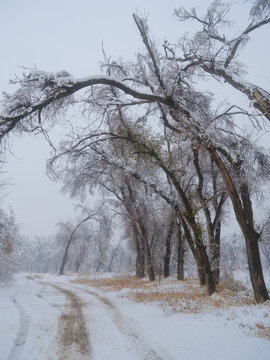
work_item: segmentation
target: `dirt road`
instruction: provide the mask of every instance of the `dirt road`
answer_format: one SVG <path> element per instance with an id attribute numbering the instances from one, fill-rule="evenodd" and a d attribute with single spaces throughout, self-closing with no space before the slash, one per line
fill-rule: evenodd
<path id="1" fill-rule="evenodd" d="M 33 276 L 27 278 L 27 284 L 18 293 L 13 295 L 12 301 L 20 313 L 21 324 L 18 329 L 15 343 L 9 354 L 8 360 L 17 360 L 21 359 L 28 360 L 41 359 L 52 360 L 111 360 L 115 359 L 120 360 L 171 360 L 175 359 L 158 343 L 133 320 L 129 319 L 110 299 L 87 287 L 74 285 L 67 282 L 49 281 L 45 281 L 39 276 Z"/>

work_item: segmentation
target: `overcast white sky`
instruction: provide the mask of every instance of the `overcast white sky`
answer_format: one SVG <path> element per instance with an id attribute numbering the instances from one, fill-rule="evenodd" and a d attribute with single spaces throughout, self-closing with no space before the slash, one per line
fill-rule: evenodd
<path id="1" fill-rule="evenodd" d="M 132 59 L 135 53 L 142 47 L 138 33 L 132 18 L 132 13 L 137 10 L 144 11 L 149 14 L 149 22 L 152 33 L 162 41 L 165 37 L 172 42 L 178 38 L 184 31 L 188 31 L 188 26 L 180 26 L 172 16 L 173 9 L 180 6 L 205 8 L 212 1 L 204 0 L 165 0 L 98 0 L 0 0 L 0 32 L 1 36 L 0 79 L 0 91 L 13 92 L 12 87 L 8 85 L 8 81 L 16 73 L 20 73 L 18 66 L 34 67 L 49 71 L 68 70 L 75 78 L 99 73 L 99 67 L 98 63 L 102 58 L 102 41 L 107 54 L 115 58 L 122 57 L 126 59 Z M 14 155 L 8 157 L 8 162 L 5 169 L 8 173 L 5 177 L 11 179 L 13 185 L 0 194 L 2 198 L 0 206 L 12 206 L 23 233 L 30 235 L 49 235 L 55 233 L 55 223 L 60 220 L 66 220 L 74 216 L 74 201 L 59 194 L 60 184 L 51 183 L 47 178 L 45 172 L 45 162 L 49 155 L 49 148 L 42 138 L 25 135 L 24 138 L 15 138 L 11 149 Z M 270 78 L 269 67 L 269 54 L 262 50 L 270 40 L 269 26 L 263 37 L 260 31 L 253 37 L 244 54 L 248 60 L 249 79 L 269 89 Z M 247 8 L 246 0 L 232 1 L 237 10 L 236 21 L 242 22 Z"/>

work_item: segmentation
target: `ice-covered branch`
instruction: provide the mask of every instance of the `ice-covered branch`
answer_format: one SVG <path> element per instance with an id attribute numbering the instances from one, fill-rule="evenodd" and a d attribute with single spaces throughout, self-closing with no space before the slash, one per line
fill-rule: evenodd
<path id="1" fill-rule="evenodd" d="M 255 24 L 250 24 L 240 37 L 235 41 L 234 45 L 231 50 L 224 64 L 225 68 L 227 68 L 232 60 L 235 56 L 238 49 L 243 40 L 248 34 L 264 25 L 268 24 L 270 21 L 270 17 L 267 18 Z"/>
<path id="2" fill-rule="evenodd" d="M 147 102 L 156 102 L 168 105 L 173 106 L 172 98 L 168 98 L 143 92 L 129 86 L 117 78 L 106 76 L 94 76 L 78 79 L 74 79 L 70 76 L 66 77 L 57 77 L 52 74 L 41 72 L 32 72 L 29 76 L 25 76 L 20 85 L 20 89 L 11 96 L 7 95 L 3 102 L 3 108 L 0 115 L 0 139 L 13 130 L 20 121 L 34 114 L 40 114 L 42 110 L 62 99 L 68 98 L 80 90 L 88 88 L 95 85 L 108 85 L 120 89 L 127 95 L 129 95 L 136 99 L 144 100 Z M 35 96 L 38 90 L 40 96 Z"/>
<path id="3" fill-rule="evenodd" d="M 236 89 L 240 91 L 244 94 L 251 100 L 253 101 L 253 106 L 261 113 L 270 121 L 270 94 L 266 91 L 258 87 L 257 86 L 246 81 L 236 74 L 231 70 L 220 65 L 209 65 L 206 63 L 202 63 L 201 67 L 204 71 L 212 75 L 216 76 L 221 77 L 228 83 Z"/>

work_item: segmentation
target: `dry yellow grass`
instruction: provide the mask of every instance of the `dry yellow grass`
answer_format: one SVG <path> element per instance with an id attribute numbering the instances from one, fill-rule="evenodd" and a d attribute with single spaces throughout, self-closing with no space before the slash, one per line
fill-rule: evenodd
<path id="1" fill-rule="evenodd" d="M 204 291 L 200 291 L 203 289 L 193 288 L 192 287 L 187 290 L 187 288 L 182 291 L 176 291 L 170 290 L 160 292 L 160 291 L 145 292 L 135 291 L 128 296 L 137 302 L 142 303 L 158 302 L 161 307 L 169 308 L 176 312 L 182 312 L 195 313 L 203 311 L 207 308 L 216 309 L 232 306 L 252 305 L 253 300 L 247 297 L 239 297 L 229 291 L 220 293 L 218 292 L 214 295 L 210 296 Z"/>
<path id="2" fill-rule="evenodd" d="M 128 277 L 118 278 L 103 278 L 97 279 L 81 278 L 71 281 L 73 283 L 82 284 L 91 286 L 99 288 L 111 288 L 112 290 L 119 291 L 123 289 L 123 288 L 134 289 L 138 288 L 142 289 L 146 289 L 149 288 L 149 283 L 142 279 L 139 279 L 134 276 L 126 276 Z M 156 283 L 158 282 L 153 282 Z"/>
<path id="3" fill-rule="evenodd" d="M 174 278 L 163 280 L 160 285 L 157 280 L 151 283 L 144 279 L 138 279 L 134 276 L 127 276 L 123 278 L 113 278 L 91 279 L 84 277 L 71 281 L 74 283 L 87 285 L 99 288 L 106 288 L 118 292 L 125 288 L 131 291 L 122 295 L 139 303 L 156 303 L 163 308 L 169 309 L 176 312 L 181 312 L 196 313 L 204 310 L 207 308 L 217 309 L 232 306 L 240 306 L 253 304 L 253 300 L 247 296 L 241 295 L 240 297 L 236 290 L 233 291 L 226 288 L 225 284 L 220 284 L 217 289 L 217 293 L 209 297 L 204 286 L 200 288 L 198 281 L 194 279 L 190 279 L 180 282 Z"/>
<path id="4" fill-rule="evenodd" d="M 270 337 L 270 326 L 266 326 L 260 323 L 258 323 L 257 325 L 256 323 L 257 331 L 257 335 L 264 338 L 269 339 Z"/>
<path id="5" fill-rule="evenodd" d="M 266 326 L 266 325 L 262 323 L 258 323 L 255 325 L 255 329 L 254 327 L 249 327 L 252 332 L 255 333 L 256 336 L 269 340 L 270 340 L 270 326 Z"/>

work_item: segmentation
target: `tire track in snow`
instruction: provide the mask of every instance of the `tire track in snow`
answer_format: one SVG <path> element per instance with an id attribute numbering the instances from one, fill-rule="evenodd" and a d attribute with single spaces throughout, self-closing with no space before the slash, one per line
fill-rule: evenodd
<path id="1" fill-rule="evenodd" d="M 55 298 L 52 301 L 50 298 L 55 296 L 57 293 L 60 297 L 61 295 L 61 293 L 59 293 L 59 290 L 53 291 L 54 290 L 49 291 L 46 289 L 50 286 L 47 284 L 43 283 L 40 281 L 38 281 L 42 286 L 40 290 L 34 294 L 41 299 L 47 303 L 52 307 L 57 309 L 60 313 L 61 311 L 61 307 L 62 309 L 63 305 L 61 302 L 57 302 Z"/>
<path id="2" fill-rule="evenodd" d="M 82 308 L 84 304 L 80 298 L 73 292 L 69 290 L 63 288 L 58 285 L 47 283 L 42 282 L 42 283 L 50 286 L 63 293 L 68 301 L 66 308 L 67 311 L 60 316 L 58 326 L 59 330 L 61 353 L 59 360 L 72 359 L 92 359 L 92 352 L 90 343 L 89 339 L 89 335 L 87 331 L 84 318 L 82 312 Z"/>
<path id="3" fill-rule="evenodd" d="M 20 359 L 22 354 L 24 345 L 26 341 L 28 333 L 30 321 L 30 317 L 27 313 L 23 306 L 19 303 L 17 299 L 17 295 L 24 290 L 28 286 L 26 285 L 20 290 L 11 296 L 10 298 L 14 305 L 17 309 L 20 315 L 20 320 L 19 329 L 17 332 L 15 340 L 14 339 L 14 344 L 10 352 L 7 360 L 16 360 Z"/>
<path id="4" fill-rule="evenodd" d="M 113 322 L 121 333 L 136 349 L 141 355 L 143 360 L 175 360 L 175 357 L 171 356 L 165 348 L 160 344 L 155 343 L 155 341 L 147 335 L 141 328 L 139 324 L 133 322 L 135 320 L 127 319 L 125 315 L 124 317 L 114 303 L 109 299 L 93 291 L 88 290 L 77 287 L 70 284 L 60 284 L 80 291 L 81 291 L 95 297 L 99 302 L 105 309 L 109 314 Z M 148 341 L 145 339 L 149 339 Z"/>

